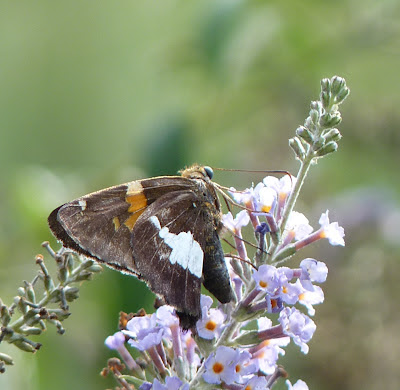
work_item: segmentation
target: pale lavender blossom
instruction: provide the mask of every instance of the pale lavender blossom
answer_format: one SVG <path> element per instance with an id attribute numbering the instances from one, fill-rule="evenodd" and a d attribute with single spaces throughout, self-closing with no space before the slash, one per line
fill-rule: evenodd
<path id="1" fill-rule="evenodd" d="M 294 239 L 296 240 L 300 240 L 306 237 L 312 233 L 313 229 L 305 215 L 296 211 L 292 211 L 285 226 L 285 230 L 283 234 L 283 240 L 290 242 Z"/>
<path id="2" fill-rule="evenodd" d="M 267 384 L 268 384 L 267 380 L 265 376 L 254 376 L 246 383 L 245 384 L 244 389 L 247 390 L 268 390 Z"/>
<path id="3" fill-rule="evenodd" d="M 237 377 L 235 367 L 239 360 L 239 356 L 238 351 L 232 348 L 224 346 L 219 346 L 215 352 L 211 354 L 205 363 L 205 373 L 203 374 L 203 378 L 207 383 L 212 384 L 221 384 L 222 382 L 228 385 L 234 383 Z"/>
<path id="4" fill-rule="evenodd" d="M 320 225 L 323 232 L 323 236 L 328 239 L 331 245 L 337 245 L 346 246 L 343 238 L 345 236 L 343 227 L 339 226 L 338 222 L 334 222 L 330 223 L 328 213 L 329 215 L 329 209 L 324 213 L 322 214 L 319 220 Z"/>
<path id="5" fill-rule="evenodd" d="M 300 380 L 298 380 L 293 386 L 289 380 L 286 380 L 286 383 L 288 387 L 288 390 L 309 390 L 309 389 L 307 385 L 304 381 Z"/>
<path id="6" fill-rule="evenodd" d="M 241 228 L 248 225 L 250 218 L 247 211 L 245 210 L 241 210 L 233 219 L 233 216 L 231 212 L 226 213 L 222 217 L 222 221 L 223 225 L 231 231 L 235 233 L 236 233 L 240 232 Z"/>
<path id="7" fill-rule="evenodd" d="M 292 338 L 294 342 L 298 345 L 303 353 L 307 355 L 309 348 L 307 344 L 311 339 L 315 331 L 316 327 L 315 323 L 307 316 L 295 308 L 293 306 L 292 308 L 286 307 L 280 313 L 279 317 L 279 321 L 283 329 L 284 333 Z"/>
<path id="8" fill-rule="evenodd" d="M 255 280 L 257 288 L 262 291 L 266 292 L 273 297 L 281 287 L 281 283 L 277 269 L 273 266 L 264 264 L 259 267 L 259 269 L 253 272 L 253 279 Z"/>
<path id="9" fill-rule="evenodd" d="M 318 286 L 312 286 L 315 288 L 311 291 L 305 289 L 303 293 L 299 295 L 299 303 L 305 306 L 310 316 L 314 316 L 315 314 L 315 310 L 312 305 L 321 304 L 324 300 L 324 294 L 322 289 Z"/>
<path id="10" fill-rule="evenodd" d="M 197 321 L 196 326 L 199 337 L 206 339 L 211 340 L 217 337 L 220 333 L 224 324 L 225 318 L 226 320 L 226 315 L 218 309 L 213 309 L 215 308 L 208 309 L 204 306 L 202 309 L 202 318 Z"/>
<path id="11" fill-rule="evenodd" d="M 114 335 L 106 337 L 105 344 L 108 348 L 117 350 L 124 345 L 125 341 L 125 335 L 120 331 L 115 333 L 114 334 Z"/>
<path id="12" fill-rule="evenodd" d="M 302 271 L 301 280 L 310 280 L 311 282 L 324 283 L 326 280 L 328 272 L 328 269 L 325 263 L 316 260 L 311 258 L 306 258 L 300 262 L 300 267 Z"/>
<path id="13" fill-rule="evenodd" d="M 189 384 L 185 384 L 177 377 L 166 377 L 165 380 L 165 384 L 163 384 L 159 381 L 156 378 L 153 383 L 152 390 L 189 390 Z"/>

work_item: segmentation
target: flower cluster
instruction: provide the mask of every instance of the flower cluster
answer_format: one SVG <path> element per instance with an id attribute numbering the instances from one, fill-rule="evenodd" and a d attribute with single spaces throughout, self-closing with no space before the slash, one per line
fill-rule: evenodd
<path id="1" fill-rule="evenodd" d="M 222 385 L 234 389 L 269 388 L 281 373 L 277 363 L 279 356 L 284 354 L 284 347 L 292 340 L 304 354 L 308 352 L 308 344 L 317 327 L 311 317 L 315 312 L 314 305 L 324 302 L 323 290 L 313 283 L 322 283 L 326 280 L 328 269 L 324 263 L 310 258 L 301 261 L 299 268 L 278 267 L 271 264 L 261 264 L 251 272 L 249 264 L 231 258 L 231 276 L 238 303 L 234 306 L 230 304 L 213 307 L 212 297 L 201 295 L 202 318 L 196 322 L 196 329 L 183 332 L 173 308 L 169 306 L 161 306 L 154 314 L 134 317 L 127 322 L 126 328 L 107 338 L 106 345 L 118 351 L 135 377 L 134 383 L 140 383 L 140 389 L 184 389 L 202 384 Z M 234 199 L 245 202 L 247 209 L 239 212 L 234 219 L 231 212 L 223 216 L 224 225 L 234 234 L 240 247 L 237 252 L 246 259 L 246 251 L 241 238 L 241 230 L 253 218 L 257 221 L 256 232 L 263 223 L 258 219 L 275 220 L 291 191 L 286 176 L 279 181 L 269 177 L 254 188 L 243 192 L 238 196 L 233 192 Z M 319 229 L 314 232 L 305 216 L 293 211 L 282 235 L 281 243 L 276 249 L 276 258 L 289 247 L 296 251 L 318 239 L 327 238 L 332 245 L 344 245 L 342 228 L 336 223 L 329 223 L 328 212 L 321 215 Z M 126 344 L 139 351 L 147 367 L 151 366 L 153 381 L 148 382 L 146 373 L 127 351 Z M 261 194 L 271 190 L 275 192 L 274 196 L 268 197 L 270 203 L 269 212 L 259 211 L 269 209 Z M 272 321 L 265 316 L 269 314 L 278 313 L 277 324 L 273 326 Z M 256 234 L 266 237 L 272 224 L 267 224 L 269 228 Z M 296 304 L 305 306 L 308 316 L 298 309 Z M 269 251 L 260 253 L 269 257 Z M 279 219 L 274 224 L 279 226 Z M 278 199 L 284 200 L 279 204 Z"/>
<path id="2" fill-rule="evenodd" d="M 119 332 L 107 338 L 106 345 L 118 351 L 130 373 L 126 376 L 120 373 L 121 365 L 109 364 L 110 370 L 121 385 L 128 389 L 132 383 L 142 389 L 201 389 L 205 388 L 244 389 L 271 389 L 280 377 L 286 377 L 286 372 L 278 363 L 279 357 L 285 354 L 285 348 L 292 340 L 305 355 L 309 349 L 308 345 L 317 327 L 311 318 L 315 313 L 314 306 L 323 302 L 324 294 L 319 284 L 327 279 L 328 269 L 323 262 L 310 258 L 301 259 L 297 268 L 288 268 L 280 264 L 317 240 L 327 239 L 330 244 L 344 246 L 344 229 L 336 222 L 330 222 L 328 210 L 320 215 L 318 230 L 314 230 L 305 215 L 294 210 L 295 203 L 309 168 L 316 160 L 336 150 L 340 134 L 333 126 L 341 121 L 338 105 L 343 102 L 349 91 L 343 79 L 336 77 L 322 80 L 320 100 L 311 104 L 310 115 L 290 143 L 301 165 L 297 177 L 287 174 L 280 179 L 269 175 L 256 185 L 243 191 L 230 188 L 231 201 L 242 209 L 235 216 L 230 212 L 222 216 L 222 223 L 232 236 L 236 253 L 226 257 L 236 301 L 223 305 L 204 295 L 200 298 L 202 315 L 195 327 L 187 331 L 182 331 L 173 306 L 160 306 L 153 315 L 134 315 Z M 256 250 L 250 257 L 250 244 L 244 239 L 246 226 L 252 227 Z M 300 380 L 293 385 L 287 380 L 288 389 L 303 390 L 309 387 Z M 135 355 L 135 360 L 128 349 Z"/>

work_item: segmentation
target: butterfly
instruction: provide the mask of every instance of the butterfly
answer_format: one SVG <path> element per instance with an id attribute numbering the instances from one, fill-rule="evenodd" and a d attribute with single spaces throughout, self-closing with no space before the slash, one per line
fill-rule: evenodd
<path id="1" fill-rule="evenodd" d="M 219 236 L 222 227 L 221 218 L 221 206 L 218 197 L 215 183 L 212 182 L 213 172 L 209 166 L 194 165 L 181 171 L 181 176 L 163 176 L 134 181 L 94 192 L 62 205 L 52 211 L 48 219 L 49 226 L 54 235 L 64 246 L 80 254 L 98 261 L 123 273 L 131 274 L 145 281 L 152 291 L 161 297 L 164 302 L 175 307 L 182 327 L 186 329 L 192 328 L 201 316 L 200 296 L 202 283 L 221 303 L 228 303 L 234 299 L 233 292 Z"/>

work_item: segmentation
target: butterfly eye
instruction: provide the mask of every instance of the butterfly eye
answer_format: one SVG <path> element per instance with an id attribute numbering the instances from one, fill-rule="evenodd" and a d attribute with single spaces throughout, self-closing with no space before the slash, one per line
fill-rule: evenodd
<path id="1" fill-rule="evenodd" d="M 204 170 L 210 180 L 211 179 L 213 178 L 213 172 L 212 168 L 208 166 L 204 166 Z"/>

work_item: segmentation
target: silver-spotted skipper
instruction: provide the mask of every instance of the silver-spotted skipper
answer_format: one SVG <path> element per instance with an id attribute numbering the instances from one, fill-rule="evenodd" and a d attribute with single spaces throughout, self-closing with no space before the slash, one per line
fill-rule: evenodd
<path id="1" fill-rule="evenodd" d="M 195 165 L 182 171 L 180 176 L 164 176 L 135 181 L 101 190 L 84 196 L 56 208 L 49 216 L 48 223 L 55 237 L 67 247 L 85 256 L 90 257 L 122 272 L 134 275 L 145 280 L 151 289 L 168 303 L 176 308 L 182 327 L 191 328 L 201 316 L 200 297 L 201 283 L 222 303 L 230 302 L 234 297 L 218 233 L 221 228 L 221 209 L 215 186 L 211 180 L 213 173 L 212 168 Z"/>

